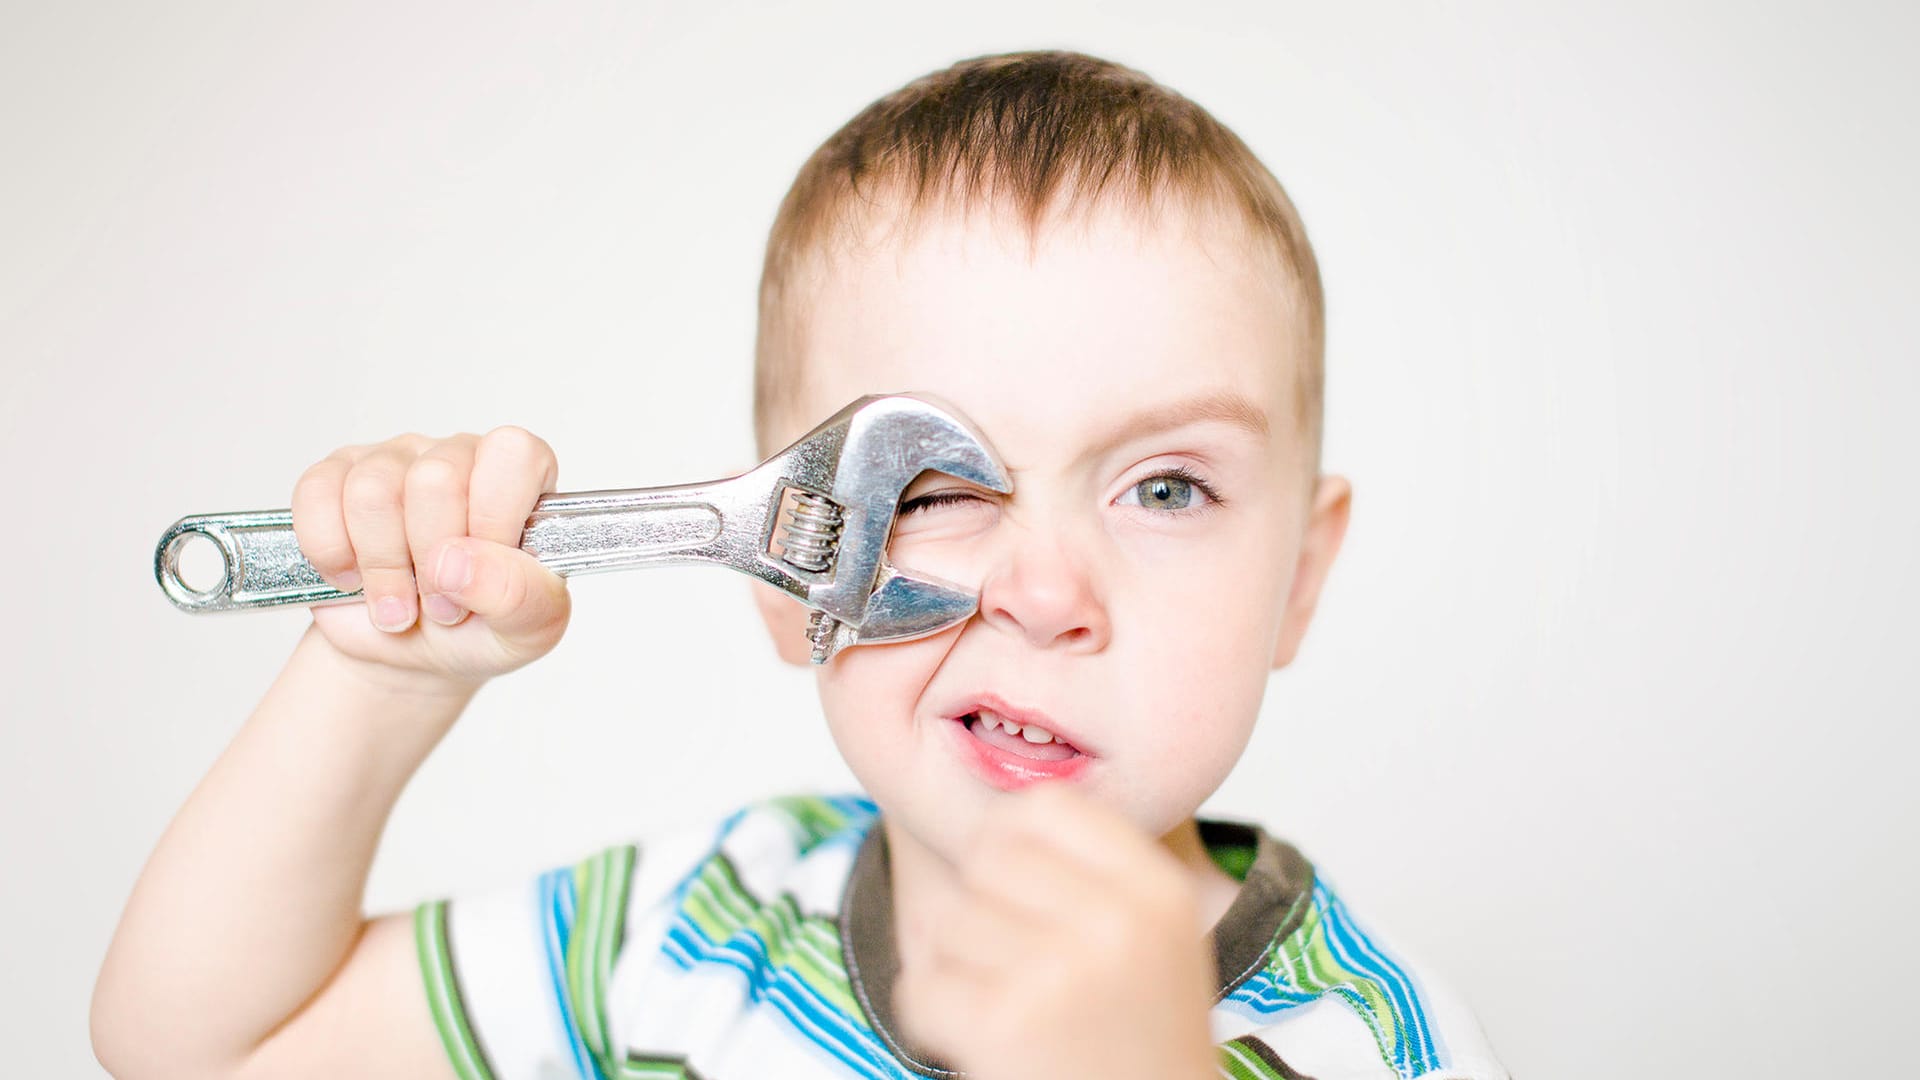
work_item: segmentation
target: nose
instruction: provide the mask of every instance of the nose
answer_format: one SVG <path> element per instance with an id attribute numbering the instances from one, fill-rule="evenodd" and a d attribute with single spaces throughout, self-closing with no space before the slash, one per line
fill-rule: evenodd
<path id="1" fill-rule="evenodd" d="M 1108 645 L 1111 629 L 1107 611 L 1084 558 L 1077 558 L 1057 537 L 1018 529 L 982 582 L 979 605 L 980 617 L 988 624 L 1023 637 L 1035 647 L 1061 649 L 1077 653 L 1096 653 Z"/>

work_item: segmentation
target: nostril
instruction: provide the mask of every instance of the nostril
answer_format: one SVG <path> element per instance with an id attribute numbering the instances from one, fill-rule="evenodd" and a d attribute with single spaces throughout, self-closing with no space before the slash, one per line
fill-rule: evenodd
<path id="1" fill-rule="evenodd" d="M 1101 648 L 1108 630 L 1104 605 L 1092 580 L 1076 567 L 1031 559 L 1013 561 L 985 581 L 981 590 L 979 612 L 986 623 L 1018 636 L 1037 648 L 1068 648 L 1083 651 Z"/>

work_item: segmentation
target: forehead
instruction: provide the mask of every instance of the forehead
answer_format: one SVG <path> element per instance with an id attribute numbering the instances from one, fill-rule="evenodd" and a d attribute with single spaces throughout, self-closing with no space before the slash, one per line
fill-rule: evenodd
<path id="1" fill-rule="evenodd" d="M 940 214 L 915 221 L 911 229 L 872 229 L 816 266 L 798 342 L 803 379 L 796 433 L 860 394 L 902 391 L 932 392 L 972 417 L 1009 461 L 1023 461 L 1112 439 L 1115 427 L 1154 406 L 1204 398 L 1240 398 L 1270 417 L 1268 441 L 1276 454 L 1285 446 L 1300 346 L 1288 281 L 1271 254 L 1228 220 L 1170 208 L 1150 219 L 1134 211 L 1103 208 L 1082 219 L 1047 224 L 1031 240 L 1022 224 L 984 212 Z"/>

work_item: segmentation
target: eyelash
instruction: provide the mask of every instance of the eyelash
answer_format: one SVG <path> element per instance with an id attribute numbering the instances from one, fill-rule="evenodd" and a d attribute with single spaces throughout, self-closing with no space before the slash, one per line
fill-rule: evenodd
<path id="1" fill-rule="evenodd" d="M 1173 514 L 1199 514 L 1223 506 L 1227 503 L 1210 483 L 1184 465 L 1158 471 L 1137 481 L 1134 487 L 1148 480 L 1159 478 L 1174 478 L 1189 484 L 1206 496 L 1208 502 L 1203 506 L 1182 510 L 1165 512 Z M 918 497 L 901 505 L 896 513 L 896 517 L 903 517 L 918 511 L 939 506 L 978 500 L 982 498 L 969 490 L 950 489 Z"/>
<path id="2" fill-rule="evenodd" d="M 1225 505 L 1225 501 L 1214 488 L 1202 477 L 1185 466 L 1181 465 L 1159 471 L 1135 483 L 1134 488 L 1148 480 L 1169 477 L 1181 480 L 1201 492 L 1208 500 L 1205 505 L 1168 513 L 1191 514 L 1205 513 Z"/>
<path id="3" fill-rule="evenodd" d="M 901 504 L 896 513 L 896 517 L 903 517 L 918 511 L 944 505 L 970 501 L 978 501 L 979 497 L 970 492 L 961 490 L 947 490 L 918 497 Z"/>

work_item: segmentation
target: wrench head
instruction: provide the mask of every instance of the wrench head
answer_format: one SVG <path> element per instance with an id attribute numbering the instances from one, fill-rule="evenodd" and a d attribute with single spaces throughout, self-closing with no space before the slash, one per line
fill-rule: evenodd
<path id="1" fill-rule="evenodd" d="M 900 570 L 887 564 L 885 556 L 901 494 L 924 471 L 937 471 L 1005 494 L 1012 490 L 1011 478 L 983 436 L 953 408 L 927 395 L 898 394 L 861 397 L 821 427 L 843 429 L 829 495 L 844 511 L 831 580 L 809 587 L 808 604 L 857 629 L 859 642 L 903 641 L 932 634 L 970 617 L 977 608 L 978 593 L 935 578 Z"/>

